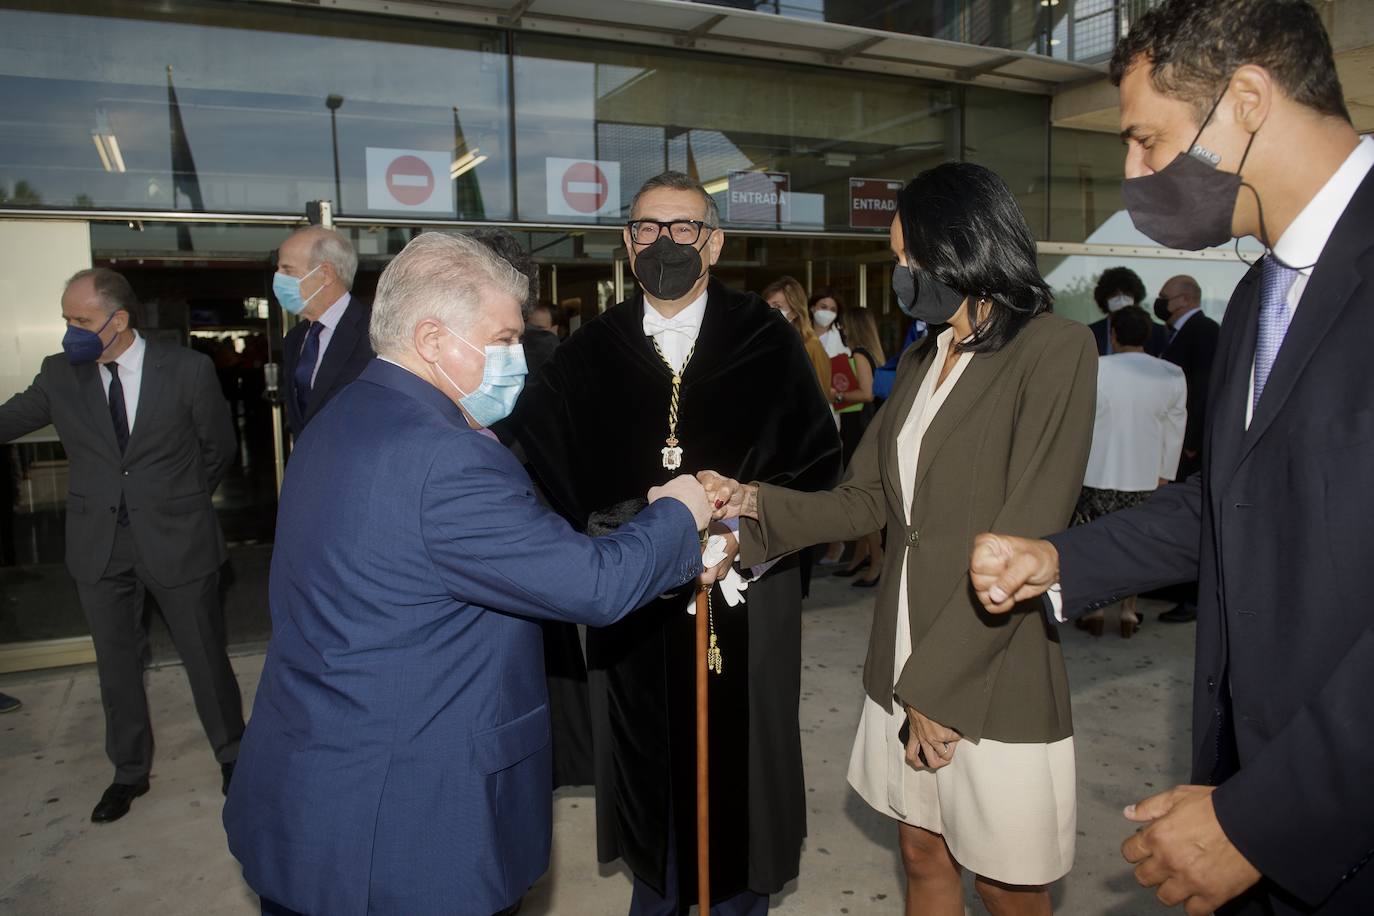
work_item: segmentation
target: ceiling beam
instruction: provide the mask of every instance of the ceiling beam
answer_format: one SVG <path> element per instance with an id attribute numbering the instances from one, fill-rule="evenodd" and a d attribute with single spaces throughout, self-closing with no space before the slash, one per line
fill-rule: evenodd
<path id="1" fill-rule="evenodd" d="M 1022 58 L 1015 56 L 1002 56 L 977 64 L 966 67 L 958 68 L 954 70 L 955 77 L 960 81 L 969 82 L 980 76 L 992 73 L 1004 66 L 1016 62 Z"/>
<path id="2" fill-rule="evenodd" d="M 825 55 L 826 61 L 833 65 L 842 65 L 852 58 L 886 40 L 888 36 L 872 36 Z"/>
<path id="3" fill-rule="evenodd" d="M 695 47 L 697 41 L 706 35 L 728 18 L 726 14 L 717 14 L 709 17 L 685 32 L 675 42 L 678 46 L 688 48 Z"/>
<path id="4" fill-rule="evenodd" d="M 524 14 L 528 11 L 536 0 L 517 0 L 517 2 L 506 11 L 501 17 L 501 23 L 508 27 L 519 27 Z"/>

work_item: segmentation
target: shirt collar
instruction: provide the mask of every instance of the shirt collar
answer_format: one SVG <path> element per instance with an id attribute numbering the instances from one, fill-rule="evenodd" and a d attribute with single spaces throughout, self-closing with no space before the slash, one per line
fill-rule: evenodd
<path id="1" fill-rule="evenodd" d="M 137 330 L 133 330 L 134 340 L 129 346 L 114 362 L 124 370 L 134 374 L 140 373 L 146 352 L 146 342 Z"/>
<path id="2" fill-rule="evenodd" d="M 1374 165 L 1374 137 L 1363 137 L 1337 170 L 1287 228 L 1274 246 L 1274 253 L 1284 264 L 1297 268 L 1309 276 L 1337 223 L 1364 179 Z"/>
<path id="3" fill-rule="evenodd" d="M 1178 317 L 1174 322 L 1172 328 L 1173 333 L 1178 333 L 1189 319 L 1196 314 L 1202 311 L 1200 306 L 1189 310 Z"/>
<path id="4" fill-rule="evenodd" d="M 344 314 L 351 299 L 351 293 L 346 292 L 331 305 L 316 321 L 321 323 L 332 332 L 337 326 Z"/>
<path id="5" fill-rule="evenodd" d="M 703 319 L 708 295 L 707 291 L 703 291 L 697 298 L 671 319 L 665 318 L 651 305 L 646 297 L 643 305 L 645 318 L 650 319 L 657 323 L 665 323 L 685 332 L 689 331 L 694 334 L 699 332 Z M 646 328 L 646 335 L 652 335 Z"/>

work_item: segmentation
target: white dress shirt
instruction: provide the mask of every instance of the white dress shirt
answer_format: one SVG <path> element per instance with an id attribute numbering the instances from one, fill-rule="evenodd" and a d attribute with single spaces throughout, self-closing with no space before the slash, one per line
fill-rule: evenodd
<path id="1" fill-rule="evenodd" d="M 1091 450 L 1083 485 L 1091 488 L 1129 492 L 1153 492 L 1161 478 L 1172 480 L 1177 472 L 1186 423 L 1187 384 L 1183 371 L 1171 363 L 1144 353 L 1124 352 L 1103 357 L 1099 360 L 1096 413 Z"/>
<path id="2" fill-rule="evenodd" d="M 311 383 L 313 387 L 319 367 L 322 363 L 334 331 L 344 314 L 351 300 L 351 294 L 346 292 L 327 309 L 316 321 L 323 325 L 319 335 L 319 344 L 318 355 L 315 366 L 312 370 Z"/>
<path id="3" fill-rule="evenodd" d="M 1364 179 L 1374 165 L 1374 136 L 1362 138 L 1343 163 L 1290 224 L 1274 245 L 1273 252 L 1285 265 L 1299 269 L 1288 292 L 1287 303 L 1291 321 L 1311 276 L 1312 271 L 1337 223 Z M 1253 418 L 1254 368 L 1252 363 L 1249 393 L 1247 397 L 1246 429 Z"/>
<path id="4" fill-rule="evenodd" d="M 701 295 L 672 318 L 665 318 L 645 298 L 643 323 L 645 334 L 653 339 L 674 373 L 679 375 L 683 370 L 689 353 L 693 348 L 697 339 L 706 308 L 707 294 L 704 290 Z"/>
<path id="5" fill-rule="evenodd" d="M 129 432 L 133 432 L 141 387 L 141 378 L 147 343 L 135 329 L 133 343 L 113 362 L 119 366 L 119 376 L 124 396 Z M 112 375 L 106 365 L 99 366 L 99 376 L 108 402 Z"/>

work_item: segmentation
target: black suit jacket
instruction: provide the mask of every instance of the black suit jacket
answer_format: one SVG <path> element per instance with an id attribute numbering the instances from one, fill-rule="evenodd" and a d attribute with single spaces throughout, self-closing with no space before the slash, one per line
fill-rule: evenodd
<path id="1" fill-rule="evenodd" d="M 1156 323 L 1152 323 L 1152 330 L 1144 349 L 1148 355 L 1159 357 L 1168 343 L 1169 335 L 1168 329 L 1163 325 Z M 1095 339 L 1099 356 L 1108 355 L 1108 348 L 1110 329 L 1108 316 L 1089 324 Z"/>
<path id="2" fill-rule="evenodd" d="M 1374 817 L 1374 620 L 1367 584 L 1374 559 L 1374 378 L 1369 371 L 1374 324 L 1374 183 L 1374 172 L 1363 182 L 1329 238 L 1306 287 L 1250 426 L 1244 424 L 1257 336 L 1260 287 L 1258 267 L 1241 280 L 1228 306 L 1212 375 L 1201 474 L 1162 489 L 1142 506 L 1057 535 L 1066 610 L 1076 612 L 1166 584 L 1199 579 L 1194 711 L 1193 781 L 1218 785 L 1214 805 L 1226 835 L 1268 879 L 1250 895 L 1254 905 L 1280 913 L 1374 913 Z"/>
<path id="3" fill-rule="evenodd" d="M 1190 317 L 1161 354 L 1162 358 L 1176 365 L 1183 370 L 1188 385 L 1187 408 L 1188 414 L 1183 445 L 1184 449 L 1193 452 L 1202 452 L 1209 381 L 1221 331 L 1219 324 L 1202 312 Z M 1195 471 L 1196 465 L 1189 469 L 1185 461 L 1183 468 Z M 1180 478 L 1188 475 L 1181 473 Z"/>
<path id="4" fill-rule="evenodd" d="M 126 451 L 120 454 L 98 364 L 72 366 L 62 353 L 46 357 L 32 385 L 0 406 L 0 442 L 6 442 L 51 424 L 55 426 L 71 466 L 66 509 L 66 565 L 77 582 L 93 583 L 101 579 L 111 554 L 121 497 L 127 505 L 130 529 L 143 564 L 159 583 L 170 588 L 202 578 L 217 570 L 225 558 L 224 540 L 210 497 L 237 454 L 236 434 L 210 358 L 185 348 L 147 338 L 137 410 Z"/>
<path id="5" fill-rule="evenodd" d="M 318 370 L 305 415 L 301 413 L 296 395 L 295 372 L 309 324 L 304 321 L 299 322 L 285 335 L 283 352 L 284 372 L 283 387 L 289 428 L 298 438 L 308 423 L 330 399 L 357 377 L 375 356 L 369 338 L 371 304 L 352 296 L 343 316 L 333 333 Z"/>

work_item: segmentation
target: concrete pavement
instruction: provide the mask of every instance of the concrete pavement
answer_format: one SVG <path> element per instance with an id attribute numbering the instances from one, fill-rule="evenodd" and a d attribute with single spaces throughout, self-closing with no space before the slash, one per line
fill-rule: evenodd
<path id="1" fill-rule="evenodd" d="M 92 825 L 88 815 L 112 775 L 103 751 L 103 718 L 94 668 L 5 676 L 0 690 L 21 697 L 24 709 L 0 717 L 0 912 L 49 916 L 96 913 L 238 916 L 257 913 L 257 902 L 226 849 L 220 822 L 219 772 L 199 726 L 182 669 L 168 666 L 149 670 L 147 681 L 158 749 L 151 790 L 115 825 Z M 1120 814 L 1121 806 L 1186 779 L 1193 626 L 1158 624 L 1153 617 L 1162 606 L 1148 606 L 1147 626 L 1131 640 L 1123 641 L 1111 629 L 1099 640 L 1071 628 L 1062 629 L 1073 692 L 1078 757 L 1079 835 L 1075 870 L 1053 890 L 1056 913 L 1089 916 L 1163 913 L 1151 894 L 1137 887 L 1117 849 L 1130 829 Z M 846 785 L 844 776 L 862 699 L 860 677 L 870 624 L 872 592 L 850 588 L 846 579 L 819 579 L 804 613 L 802 726 L 810 811 L 800 879 L 772 904 L 776 912 L 798 916 L 901 913 L 902 884 L 893 822 L 869 809 Z M 527 898 L 522 916 L 621 916 L 627 909 L 630 882 L 623 870 L 596 866 L 592 797 L 586 790 L 560 793 L 556 800 L 553 867 Z M 263 664 L 259 653 L 233 660 L 249 705 Z M 985 912 L 971 897 L 970 913 Z"/>

